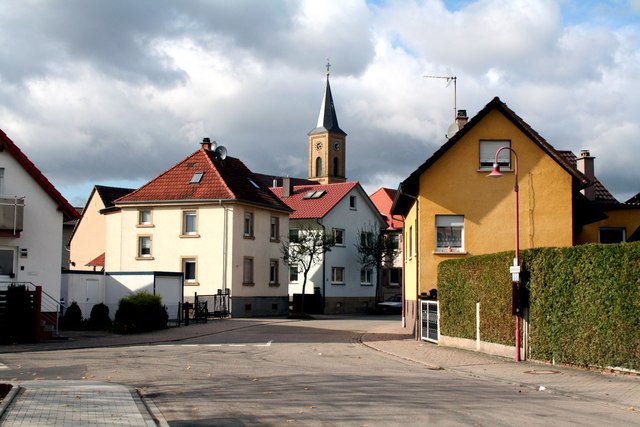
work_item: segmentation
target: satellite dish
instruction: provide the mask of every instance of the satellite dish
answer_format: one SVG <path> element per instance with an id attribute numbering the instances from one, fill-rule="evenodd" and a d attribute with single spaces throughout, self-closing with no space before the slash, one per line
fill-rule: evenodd
<path id="1" fill-rule="evenodd" d="M 217 146 L 217 142 L 215 140 L 211 142 L 211 149 L 214 150 L 215 150 Z"/>
<path id="2" fill-rule="evenodd" d="M 447 136 L 449 138 L 450 138 L 454 136 L 457 132 L 459 129 L 458 130 L 458 125 L 457 123 L 453 123 L 448 127 Z"/>
<path id="3" fill-rule="evenodd" d="M 227 156 L 227 149 L 223 146 L 218 146 L 215 150 L 214 152 L 217 159 L 220 160 L 225 160 Z"/>

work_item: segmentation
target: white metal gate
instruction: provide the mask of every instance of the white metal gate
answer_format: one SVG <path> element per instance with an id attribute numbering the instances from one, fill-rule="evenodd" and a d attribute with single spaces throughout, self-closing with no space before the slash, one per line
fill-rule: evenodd
<path id="1" fill-rule="evenodd" d="M 421 301 L 421 338 L 424 340 L 436 343 L 438 342 L 439 334 L 439 305 L 438 301 Z"/>

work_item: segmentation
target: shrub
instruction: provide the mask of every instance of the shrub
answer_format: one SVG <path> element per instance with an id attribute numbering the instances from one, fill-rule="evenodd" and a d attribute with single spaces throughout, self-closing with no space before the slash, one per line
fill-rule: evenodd
<path id="1" fill-rule="evenodd" d="M 82 327 L 83 320 L 82 316 L 82 312 L 76 301 L 73 301 L 66 310 L 61 320 L 61 328 L 67 330 L 78 329 Z"/>
<path id="2" fill-rule="evenodd" d="M 111 320 L 109 316 L 109 310 L 108 306 L 103 303 L 100 303 L 93 306 L 91 312 L 89 320 L 89 327 L 93 329 L 105 329 L 111 326 Z"/>
<path id="3" fill-rule="evenodd" d="M 121 299 L 115 316 L 115 325 L 124 333 L 133 333 L 165 328 L 168 320 L 168 315 L 166 309 L 162 304 L 161 297 L 157 295 L 152 295 L 146 292 L 140 292 Z"/>

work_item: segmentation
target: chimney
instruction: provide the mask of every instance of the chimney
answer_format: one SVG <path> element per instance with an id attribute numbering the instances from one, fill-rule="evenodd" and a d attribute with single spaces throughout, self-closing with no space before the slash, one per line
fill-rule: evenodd
<path id="1" fill-rule="evenodd" d="M 202 142 L 201 145 L 203 149 L 207 151 L 211 151 L 211 143 L 210 138 L 206 137 L 204 137 Z"/>
<path id="2" fill-rule="evenodd" d="M 283 187 L 282 194 L 282 198 L 286 198 L 290 197 L 293 193 L 293 186 L 290 177 L 287 176 L 282 178 L 282 189 Z"/>
<path id="3" fill-rule="evenodd" d="M 595 191 L 593 183 L 595 183 L 594 166 L 594 157 L 591 156 L 589 150 L 581 150 L 579 159 L 577 157 L 576 163 L 577 169 L 582 173 L 590 180 L 592 184 L 584 189 L 581 190 L 581 193 L 585 195 L 589 201 L 595 199 Z"/>
<path id="4" fill-rule="evenodd" d="M 456 120 L 455 120 L 459 131 L 461 129 L 467 124 L 468 120 L 468 117 L 466 111 L 467 110 L 458 110 Z"/>

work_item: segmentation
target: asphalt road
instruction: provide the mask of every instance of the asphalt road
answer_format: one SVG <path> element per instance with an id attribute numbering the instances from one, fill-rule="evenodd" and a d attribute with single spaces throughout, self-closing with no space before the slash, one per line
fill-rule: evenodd
<path id="1" fill-rule="evenodd" d="M 534 391 L 519 386 L 444 370 L 436 370 L 373 350 L 359 343 L 360 336 L 372 327 L 372 323 L 396 322 L 398 318 L 391 316 L 282 322 L 219 332 L 197 338 L 147 345 L 0 354 L 0 360 L 7 368 L 0 370 L 0 377 L 5 380 L 62 379 L 85 379 L 121 383 L 137 387 L 144 396 L 155 404 L 171 426 L 317 425 L 378 426 L 405 425 L 630 425 L 639 423 L 638 415 L 599 403 Z"/>

